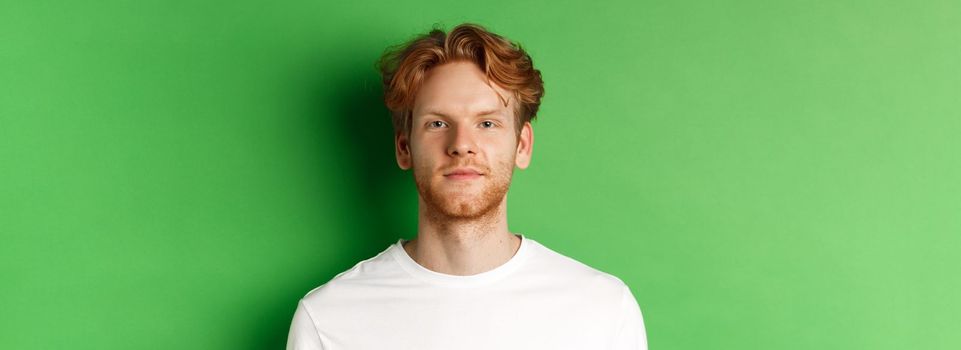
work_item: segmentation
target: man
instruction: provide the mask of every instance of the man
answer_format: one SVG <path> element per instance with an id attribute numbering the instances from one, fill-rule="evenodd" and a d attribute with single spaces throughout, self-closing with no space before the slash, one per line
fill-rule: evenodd
<path id="1" fill-rule="evenodd" d="M 446 33 L 436 29 L 386 54 L 381 60 L 386 104 L 394 116 L 396 161 L 402 169 L 412 169 L 419 196 L 418 231 L 415 240 L 400 239 L 378 255 L 360 262 L 307 294 L 299 303 L 289 332 L 287 349 L 361 350 L 366 349 L 634 349 L 648 348 L 641 312 L 631 291 L 621 280 L 553 251 L 526 236 L 509 232 L 507 221 L 507 194 L 515 166 L 524 170 L 530 163 L 534 138 L 531 124 L 543 95 L 543 83 L 529 56 L 517 45 L 477 25 L 463 24 Z"/>

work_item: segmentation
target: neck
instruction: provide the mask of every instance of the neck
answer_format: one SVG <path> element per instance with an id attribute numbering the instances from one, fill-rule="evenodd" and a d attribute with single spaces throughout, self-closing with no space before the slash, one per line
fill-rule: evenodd
<path id="1" fill-rule="evenodd" d="M 414 261 L 426 268 L 436 272 L 454 275 L 464 276 L 477 274 L 491 270 L 505 263 L 513 257 L 520 245 L 520 237 L 508 231 L 506 211 L 506 195 L 499 206 L 478 218 L 466 219 L 446 217 L 430 210 L 421 199 L 419 206 L 418 233 L 416 238 L 405 243 L 404 248 Z"/>

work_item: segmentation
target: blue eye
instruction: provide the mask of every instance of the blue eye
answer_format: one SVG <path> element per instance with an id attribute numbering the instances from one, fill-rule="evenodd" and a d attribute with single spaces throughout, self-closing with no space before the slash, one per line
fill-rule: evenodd
<path id="1" fill-rule="evenodd" d="M 431 127 L 442 127 L 446 124 L 442 121 L 433 121 L 429 123 L 430 128 Z"/>
<path id="2" fill-rule="evenodd" d="M 496 125 L 491 121 L 485 121 L 481 123 L 487 128 L 492 128 Z"/>

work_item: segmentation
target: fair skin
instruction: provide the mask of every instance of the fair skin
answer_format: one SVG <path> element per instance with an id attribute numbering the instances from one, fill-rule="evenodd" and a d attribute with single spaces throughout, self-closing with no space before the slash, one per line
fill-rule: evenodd
<path id="1" fill-rule="evenodd" d="M 419 194 L 418 237 L 404 244 L 404 249 L 419 264 L 433 271 L 452 275 L 467 276 L 489 271 L 507 262 L 519 249 L 520 237 L 508 230 L 506 197 L 514 167 L 526 169 L 530 162 L 533 143 L 533 132 L 529 121 L 519 130 L 515 127 L 516 100 L 510 92 L 490 81 L 474 63 L 461 61 L 443 64 L 430 70 L 414 99 L 410 135 L 400 131 L 395 137 L 396 158 L 400 168 L 413 170 Z"/>

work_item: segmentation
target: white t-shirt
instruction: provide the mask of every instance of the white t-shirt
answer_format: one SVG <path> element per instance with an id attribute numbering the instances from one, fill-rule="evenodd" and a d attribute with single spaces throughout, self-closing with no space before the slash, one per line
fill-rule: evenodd
<path id="1" fill-rule="evenodd" d="M 288 350 L 379 350 L 390 349 L 443 350 L 462 349 L 570 349 L 647 350 L 647 341 L 641 311 L 629 287 L 618 278 L 560 254 L 523 235 L 517 235 L 522 239 L 518 251 L 505 263 L 489 271 L 469 276 L 458 276 L 435 272 L 418 264 L 406 252 L 401 239 L 376 256 L 360 262 L 309 293 L 299 301 L 290 329 L 287 346 Z"/>

